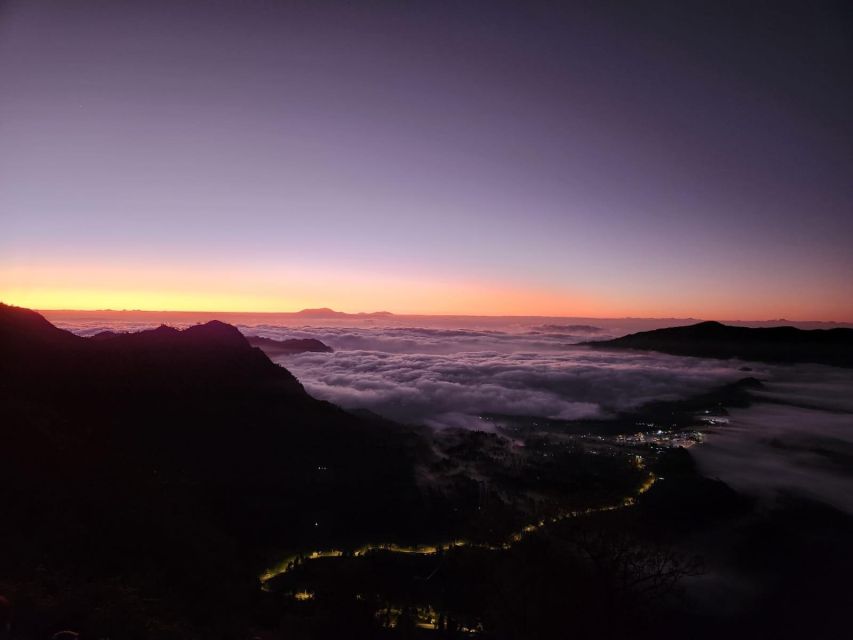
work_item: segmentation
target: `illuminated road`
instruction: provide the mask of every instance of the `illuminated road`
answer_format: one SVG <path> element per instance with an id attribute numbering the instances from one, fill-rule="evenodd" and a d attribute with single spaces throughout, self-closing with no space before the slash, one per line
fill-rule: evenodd
<path id="1" fill-rule="evenodd" d="M 648 491 L 658 479 L 652 472 L 638 488 L 634 495 L 625 498 L 616 504 L 570 511 L 526 525 L 520 530 L 510 535 L 504 542 L 493 544 L 477 543 L 461 539 L 433 545 L 404 546 L 392 543 L 380 543 L 361 546 L 352 552 L 352 556 L 359 557 L 374 551 L 384 551 L 392 553 L 427 555 L 434 555 L 444 550 L 460 547 L 467 547 L 497 551 L 506 550 L 529 534 L 546 526 L 566 519 L 627 508 L 636 504 L 637 497 Z M 271 579 L 289 572 L 298 566 L 300 558 L 304 561 L 335 557 L 344 557 L 345 551 L 332 549 L 294 554 L 285 558 L 275 566 L 264 572 L 259 578 L 263 589 Z"/>

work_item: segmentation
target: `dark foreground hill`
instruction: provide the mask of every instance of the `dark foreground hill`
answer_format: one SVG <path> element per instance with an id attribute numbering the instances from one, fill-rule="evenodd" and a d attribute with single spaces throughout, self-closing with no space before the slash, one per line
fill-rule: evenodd
<path id="1" fill-rule="evenodd" d="M 17 628 L 48 632 L 65 626 L 123 637 L 131 629 L 151 631 L 151 625 L 165 625 L 163 634 L 184 637 L 190 629 L 217 629 L 217 638 L 243 618 L 257 590 L 257 575 L 269 562 L 268 550 L 408 533 L 421 527 L 413 469 L 422 444 L 418 434 L 374 420 L 357 417 L 307 395 L 297 380 L 247 341 L 233 326 L 214 321 L 180 331 L 166 326 L 133 334 L 112 334 L 89 340 L 56 328 L 35 312 L 0 304 L 0 573 L 0 592 L 19 603 Z M 400 522 L 399 513 L 416 515 Z"/>
<path id="2" fill-rule="evenodd" d="M 847 367 L 853 366 L 853 329 L 845 328 L 806 330 L 790 327 L 754 328 L 730 326 L 715 322 L 704 322 L 693 325 L 660 329 L 632 334 L 611 340 L 582 343 L 597 348 L 650 350 L 677 355 L 727 359 L 736 358 L 768 362 L 797 363 L 812 362 Z"/>

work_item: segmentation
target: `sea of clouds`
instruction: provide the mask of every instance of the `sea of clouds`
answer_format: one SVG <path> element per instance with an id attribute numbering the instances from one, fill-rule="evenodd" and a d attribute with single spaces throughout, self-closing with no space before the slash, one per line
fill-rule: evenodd
<path id="1" fill-rule="evenodd" d="M 570 333 L 552 328 L 511 331 L 408 327 L 317 327 L 287 328 L 257 326 L 243 330 L 270 338 L 315 338 L 334 348 L 333 354 L 309 353 L 279 357 L 275 360 L 292 371 L 312 395 L 350 409 L 366 409 L 397 421 L 440 427 L 488 428 L 491 423 L 480 419 L 485 414 L 539 417 L 555 419 L 605 418 L 653 400 L 682 398 L 743 377 L 742 364 L 637 352 L 609 352 L 577 346 L 578 342 L 601 337 L 600 332 L 585 328 Z"/>
<path id="2" fill-rule="evenodd" d="M 294 373 L 312 395 L 352 409 L 367 409 L 397 421 L 437 427 L 492 428 L 496 422 L 480 418 L 485 414 L 563 419 L 604 418 L 651 401 L 685 398 L 750 375 L 765 383 L 750 408 L 731 410 L 730 423 L 714 428 L 703 445 L 692 449 L 702 472 L 772 504 L 779 495 L 791 493 L 813 499 L 853 514 L 853 370 L 816 365 L 775 365 L 672 356 L 652 352 L 604 351 L 576 345 L 583 341 L 608 338 L 625 332 L 617 327 L 592 328 L 567 325 L 545 324 L 498 329 L 431 327 L 244 327 L 245 332 L 276 338 L 294 337 L 319 339 L 336 350 L 330 354 L 306 353 L 277 359 Z"/>
<path id="3" fill-rule="evenodd" d="M 438 427 L 492 428 L 495 422 L 482 420 L 483 414 L 560 419 L 605 418 L 651 401 L 682 398 L 743 377 L 742 363 L 678 357 L 651 353 L 603 351 L 577 345 L 583 341 L 604 339 L 667 323 L 627 319 L 594 321 L 580 319 L 518 318 L 510 319 L 419 316 L 356 320 L 352 318 L 307 321 L 291 317 L 272 322 L 266 317 L 231 319 L 243 333 L 277 339 L 314 338 L 332 347 L 334 352 L 275 356 L 274 360 L 294 373 L 311 395 L 349 409 L 366 409 L 396 421 Z M 105 330 L 135 331 L 157 325 L 162 320 L 178 326 L 188 326 L 199 319 L 126 314 L 116 316 L 95 313 L 67 318 L 51 318 L 57 325 L 87 336 Z"/>
<path id="4" fill-rule="evenodd" d="M 231 318 L 244 334 L 280 339 L 315 338 L 334 348 L 334 353 L 309 353 L 276 357 L 276 361 L 293 372 L 312 395 L 350 409 L 366 409 L 399 422 L 437 427 L 494 428 L 495 422 L 481 419 L 486 414 L 561 419 L 604 418 L 651 401 L 684 398 L 750 375 L 761 379 L 765 385 L 750 408 L 732 410 L 729 424 L 714 427 L 703 445 L 692 449 L 703 474 L 719 478 L 742 491 L 770 499 L 783 492 L 794 492 L 829 504 L 853 514 L 853 370 L 813 365 L 772 365 L 672 356 L 654 353 L 597 350 L 576 344 L 583 341 L 603 339 L 668 323 L 638 320 L 600 321 L 596 327 L 578 320 L 542 319 L 510 320 L 416 317 L 357 321 L 350 318 L 306 324 L 304 319 L 292 318 L 271 324 L 268 318 Z M 87 336 L 106 329 L 132 331 L 157 326 L 161 320 L 180 327 L 201 321 L 195 317 L 111 316 L 96 314 L 49 318 L 59 326 Z"/>

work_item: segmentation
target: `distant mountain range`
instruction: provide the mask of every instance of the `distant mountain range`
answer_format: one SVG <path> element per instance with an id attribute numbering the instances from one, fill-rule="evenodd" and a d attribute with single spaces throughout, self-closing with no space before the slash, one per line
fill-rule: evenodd
<path id="1" fill-rule="evenodd" d="M 540 332 L 573 333 L 598 333 L 604 330 L 602 328 L 597 326 L 584 324 L 543 324 L 533 327 L 533 329 Z"/>
<path id="2" fill-rule="evenodd" d="M 306 309 L 286 315 L 293 315 L 314 318 L 334 318 L 357 317 L 385 317 L 395 315 L 390 312 L 384 311 L 365 313 L 355 313 L 355 314 L 337 311 L 330 308 L 322 307 L 324 308 L 314 308 Z"/>
<path id="3" fill-rule="evenodd" d="M 636 333 L 610 340 L 585 342 L 581 344 L 600 349 L 630 349 L 655 351 L 677 355 L 728 359 L 733 358 L 769 362 L 794 363 L 819 363 L 845 367 L 853 367 L 853 329 L 843 328 L 805 330 L 787 326 L 756 328 L 724 325 L 718 322 L 709 321 L 691 325 L 659 329 Z"/>

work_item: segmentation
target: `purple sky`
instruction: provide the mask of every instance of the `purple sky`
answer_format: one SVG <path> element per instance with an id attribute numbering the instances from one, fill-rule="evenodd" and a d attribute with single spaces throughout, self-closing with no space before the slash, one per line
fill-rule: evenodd
<path id="1" fill-rule="evenodd" d="M 671 3 L 669 9 L 605 3 L 455 2 L 153 2 L 30 0 L 0 4 L 0 299 L 33 306 L 114 306 L 139 297 L 139 306 L 231 304 L 234 309 L 279 310 L 322 304 L 354 311 L 683 315 L 707 317 L 853 319 L 853 21 L 844 3 L 751 2 L 723 10 L 720 3 Z"/>

